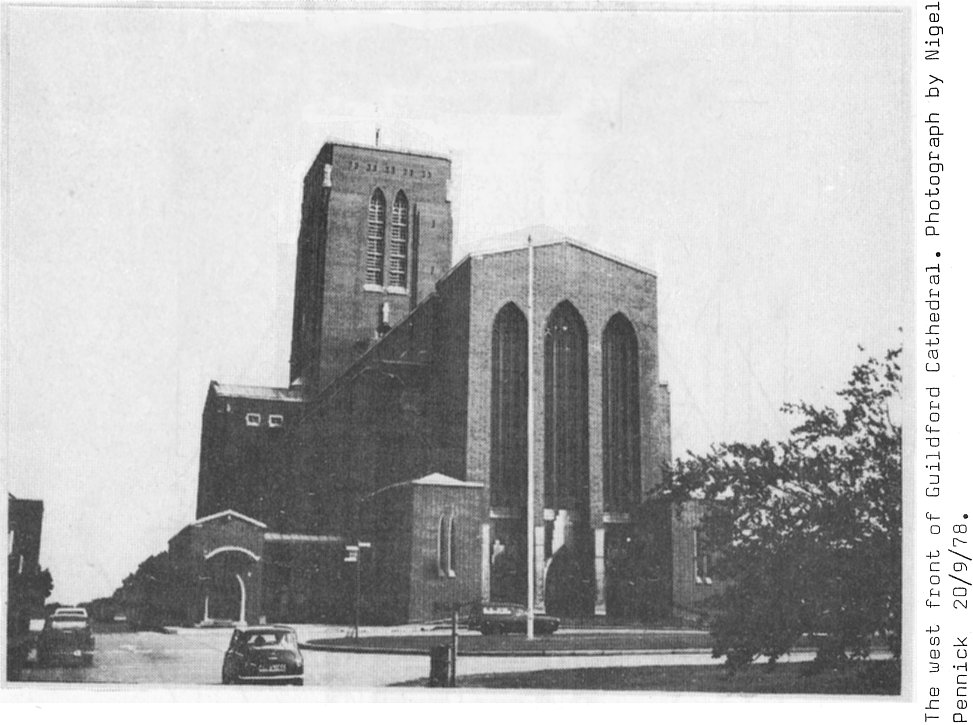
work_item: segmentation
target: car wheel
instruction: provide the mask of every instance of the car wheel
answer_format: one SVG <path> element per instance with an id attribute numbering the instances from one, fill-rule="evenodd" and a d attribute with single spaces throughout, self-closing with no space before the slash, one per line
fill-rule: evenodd
<path id="1" fill-rule="evenodd" d="M 305 679 L 302 678 L 295 680 L 294 679 L 293 684 L 296 686 L 303 686 L 304 684 L 304 680 Z"/>
<path id="2" fill-rule="evenodd" d="M 235 684 L 235 682 L 233 678 L 228 671 L 225 666 L 222 670 L 222 684 L 226 685 Z"/>
<path id="3" fill-rule="evenodd" d="M 93 666 L 93 654 L 88 653 L 83 655 L 82 660 L 85 666 Z"/>
<path id="4" fill-rule="evenodd" d="M 482 625 L 480 630 L 482 635 L 488 636 L 493 634 L 495 630 L 493 625 L 485 624 Z"/>

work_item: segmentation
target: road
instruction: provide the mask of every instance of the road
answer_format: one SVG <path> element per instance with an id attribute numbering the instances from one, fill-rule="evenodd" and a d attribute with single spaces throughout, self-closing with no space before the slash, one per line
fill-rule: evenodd
<path id="1" fill-rule="evenodd" d="M 92 667 L 26 668 L 23 680 L 37 682 L 114 683 L 189 686 L 219 685 L 222 658 L 231 630 L 180 630 L 174 634 L 147 632 L 126 632 L 96 635 L 96 653 Z M 305 651 L 305 686 L 338 689 L 372 688 L 419 680 L 428 676 L 430 659 L 424 656 L 340 653 Z M 708 654 L 649 654 L 643 655 L 544 657 L 459 657 L 458 675 L 560 668 L 666 664 L 717 664 Z M 329 636 L 330 632 L 304 632 L 299 628 L 299 638 L 304 641 L 315 636 Z"/>

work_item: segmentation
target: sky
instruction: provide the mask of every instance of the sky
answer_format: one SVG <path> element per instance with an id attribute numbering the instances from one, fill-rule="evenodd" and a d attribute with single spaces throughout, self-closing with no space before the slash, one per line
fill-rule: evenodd
<path id="1" fill-rule="evenodd" d="M 57 601 L 72 602 L 110 594 L 136 566 L 194 518 L 201 410 L 209 381 L 286 386 L 295 257 L 303 175 L 326 139 L 372 144 L 377 126 L 383 143 L 451 155 L 455 261 L 499 234 L 541 223 L 658 272 L 661 376 L 671 387 L 673 456 L 721 442 L 781 438 L 792 423 L 778 411 L 785 400 L 831 404 L 854 364 L 902 343 L 912 310 L 910 32 L 906 14 L 891 11 L 767 12 L 499 12 L 232 10 L 7 7 L 3 266 L 3 480 L 10 493 L 45 500 L 41 563 L 52 570 Z"/>

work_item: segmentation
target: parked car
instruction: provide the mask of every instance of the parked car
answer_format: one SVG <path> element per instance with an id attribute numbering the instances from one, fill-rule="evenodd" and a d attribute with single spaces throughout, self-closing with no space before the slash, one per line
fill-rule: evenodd
<path id="1" fill-rule="evenodd" d="M 74 616 L 88 618 L 88 614 L 86 609 L 81 607 L 57 607 L 52 616 Z"/>
<path id="2" fill-rule="evenodd" d="M 93 661 L 95 643 L 90 622 L 84 609 L 78 608 L 59 608 L 55 613 L 46 619 L 38 640 L 38 662 L 42 667 L 68 660 L 90 665 Z"/>
<path id="3" fill-rule="evenodd" d="M 468 628 L 480 631 L 484 635 L 497 633 L 501 634 L 509 632 L 526 632 L 527 626 L 527 611 L 525 605 L 499 602 L 491 602 L 473 605 L 468 624 Z M 534 613 L 534 629 L 536 634 L 553 634 L 558 628 L 561 622 L 558 618 L 542 614 Z"/>
<path id="4" fill-rule="evenodd" d="M 304 662 L 298 647 L 297 635 L 291 627 L 278 625 L 243 627 L 235 629 L 224 657 L 222 669 L 222 684 L 277 682 L 303 685 Z"/>

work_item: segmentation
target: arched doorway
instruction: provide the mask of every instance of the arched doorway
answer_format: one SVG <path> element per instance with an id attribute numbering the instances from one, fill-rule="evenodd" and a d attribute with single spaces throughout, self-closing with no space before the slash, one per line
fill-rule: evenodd
<path id="1" fill-rule="evenodd" d="M 591 549 L 577 540 L 558 550 L 548 563 L 545 574 L 545 608 L 547 613 L 561 617 L 584 617 L 592 614 L 594 605 L 594 576 Z"/>
<path id="2" fill-rule="evenodd" d="M 248 616 L 248 598 L 250 591 L 254 565 L 259 561 L 259 557 L 243 547 L 220 547 L 205 555 L 203 616 L 204 620 L 224 620 L 246 623 Z"/>
<path id="3" fill-rule="evenodd" d="M 492 521 L 490 551 L 490 596 L 495 601 L 525 603 L 527 591 L 527 570 L 526 521 L 521 518 L 516 519 L 496 519 Z"/>

